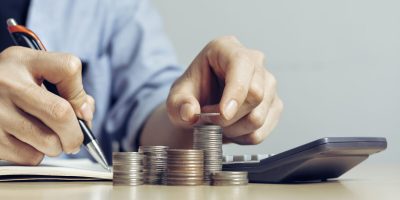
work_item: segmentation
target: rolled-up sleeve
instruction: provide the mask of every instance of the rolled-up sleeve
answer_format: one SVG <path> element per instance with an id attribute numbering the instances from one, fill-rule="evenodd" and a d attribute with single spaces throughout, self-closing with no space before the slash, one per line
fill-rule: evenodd
<path id="1" fill-rule="evenodd" d="M 134 4 L 127 0 L 125 6 L 123 3 L 119 5 L 119 12 L 125 14 L 115 18 L 114 23 L 115 27 L 108 50 L 111 57 L 112 73 L 112 92 L 110 110 L 105 121 L 105 131 L 122 144 L 122 148 L 127 151 L 131 151 L 136 149 L 138 145 L 138 139 L 142 127 L 154 109 L 164 102 L 168 94 L 170 88 L 174 80 L 182 73 L 182 69 L 177 63 L 174 51 L 164 32 L 160 17 L 148 0 L 138 0 Z"/>

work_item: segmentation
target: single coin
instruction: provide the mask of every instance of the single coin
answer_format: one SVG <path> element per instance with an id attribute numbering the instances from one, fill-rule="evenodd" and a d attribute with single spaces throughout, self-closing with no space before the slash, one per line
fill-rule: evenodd
<path id="1" fill-rule="evenodd" d="M 246 185 L 248 184 L 248 180 L 243 180 L 245 181 L 212 181 L 212 185 L 224 186 L 233 185 Z"/>
<path id="2" fill-rule="evenodd" d="M 191 186 L 204 185 L 204 181 L 188 181 L 184 182 L 178 181 L 166 181 L 162 182 L 166 185 L 170 185 L 183 186 Z"/>
<path id="3" fill-rule="evenodd" d="M 203 151 L 202 150 L 188 149 L 169 149 L 168 151 L 167 149 L 167 154 L 170 155 L 177 155 L 175 154 L 180 155 L 185 154 L 185 155 L 189 154 L 190 155 L 199 155 L 203 154 Z"/>
<path id="4" fill-rule="evenodd" d="M 246 171 L 221 171 L 213 173 L 214 176 L 223 176 L 236 175 L 247 176 L 248 174 L 248 172 Z"/>
<path id="5" fill-rule="evenodd" d="M 211 112 L 209 113 L 198 113 L 194 115 L 202 117 L 205 116 L 218 116 L 222 114 L 215 112 Z"/>

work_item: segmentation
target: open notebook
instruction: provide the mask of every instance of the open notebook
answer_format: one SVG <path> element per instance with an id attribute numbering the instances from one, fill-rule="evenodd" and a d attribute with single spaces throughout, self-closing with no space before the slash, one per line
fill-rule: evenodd
<path id="1" fill-rule="evenodd" d="M 0 182 L 11 181 L 19 181 L 42 180 L 70 181 L 91 180 L 112 180 L 112 173 L 104 169 L 99 165 L 94 163 L 87 159 L 46 159 L 38 166 L 15 166 L 8 162 L 0 160 Z"/>

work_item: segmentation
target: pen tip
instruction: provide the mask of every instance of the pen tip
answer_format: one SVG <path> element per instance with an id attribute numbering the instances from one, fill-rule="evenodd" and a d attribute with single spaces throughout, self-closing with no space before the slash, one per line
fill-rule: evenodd
<path id="1" fill-rule="evenodd" d="M 7 25 L 10 26 L 15 26 L 19 24 L 14 20 L 16 19 L 10 18 L 8 19 L 7 20 Z"/>

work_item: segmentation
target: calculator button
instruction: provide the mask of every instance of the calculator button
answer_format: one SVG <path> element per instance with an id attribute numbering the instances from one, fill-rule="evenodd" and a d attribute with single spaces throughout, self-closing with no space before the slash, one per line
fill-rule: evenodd
<path id="1" fill-rule="evenodd" d="M 234 155 L 233 158 L 234 163 L 235 162 L 239 162 L 244 161 L 244 155 Z"/>
<path id="2" fill-rule="evenodd" d="M 224 155 L 223 158 L 223 162 L 233 162 L 233 156 L 231 155 Z"/>

